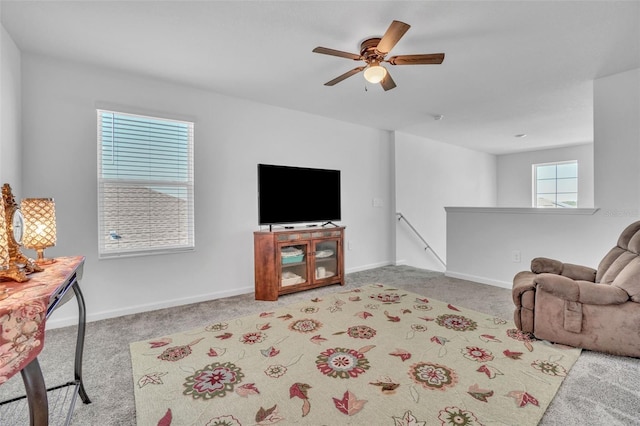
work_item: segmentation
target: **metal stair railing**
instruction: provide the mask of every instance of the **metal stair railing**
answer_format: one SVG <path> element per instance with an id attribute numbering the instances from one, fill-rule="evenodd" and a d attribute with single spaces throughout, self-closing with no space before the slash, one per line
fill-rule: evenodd
<path id="1" fill-rule="evenodd" d="M 446 270 L 446 265 L 445 263 L 440 257 L 431 247 L 428 243 L 422 236 L 400 211 L 395 214 L 398 216 L 398 221 L 404 220 L 409 227 L 418 237 L 424 243 L 425 247 L 425 251 L 429 249 L 432 253 L 437 259 L 445 268 Z"/>

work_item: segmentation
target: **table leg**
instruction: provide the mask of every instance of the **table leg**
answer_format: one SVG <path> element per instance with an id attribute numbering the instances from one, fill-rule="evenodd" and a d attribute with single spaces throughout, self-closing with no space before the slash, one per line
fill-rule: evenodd
<path id="1" fill-rule="evenodd" d="M 22 376 L 26 392 L 28 404 L 30 421 L 30 426 L 48 426 L 48 406 L 47 391 L 41 369 L 37 357 L 24 368 L 20 371 Z"/>
<path id="2" fill-rule="evenodd" d="M 75 379 L 79 384 L 79 394 L 84 404 L 89 404 L 91 402 L 86 392 L 82 379 L 82 365 L 84 341 L 86 325 L 86 311 L 84 299 L 77 279 L 73 284 L 73 288 L 79 308 L 79 317 L 77 338 L 76 347 L 74 372 L 75 374 Z"/>

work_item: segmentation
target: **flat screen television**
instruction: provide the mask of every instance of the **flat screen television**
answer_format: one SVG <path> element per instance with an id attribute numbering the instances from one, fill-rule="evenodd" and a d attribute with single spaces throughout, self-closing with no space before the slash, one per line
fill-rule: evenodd
<path id="1" fill-rule="evenodd" d="M 258 164 L 258 202 L 259 224 L 264 225 L 323 222 L 339 221 L 341 217 L 341 191 L 340 170 L 321 169 L 262 164 Z"/>

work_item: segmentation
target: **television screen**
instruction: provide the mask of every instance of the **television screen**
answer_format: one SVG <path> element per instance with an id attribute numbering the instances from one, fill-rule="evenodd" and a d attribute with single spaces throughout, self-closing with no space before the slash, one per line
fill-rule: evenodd
<path id="1" fill-rule="evenodd" d="M 258 164 L 258 190 L 259 224 L 266 225 L 310 222 L 319 222 L 340 221 L 341 215 L 340 170 L 334 170 L 294 167 L 262 164 Z"/>

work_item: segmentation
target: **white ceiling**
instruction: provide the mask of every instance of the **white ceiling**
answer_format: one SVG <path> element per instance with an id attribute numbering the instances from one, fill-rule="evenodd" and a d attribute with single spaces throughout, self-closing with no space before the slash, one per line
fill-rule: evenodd
<path id="1" fill-rule="evenodd" d="M 1 1 L 2 24 L 23 52 L 31 52 L 104 66 L 193 86 L 236 97 L 382 129 L 395 130 L 495 154 L 585 143 L 593 141 L 592 84 L 596 78 L 640 67 L 640 2 L 636 1 L 222 1 Z M 443 65 L 388 66 L 398 87 L 385 93 L 379 85 L 366 85 L 361 73 L 329 88 L 322 84 L 359 65 L 352 60 L 311 53 L 316 45 L 359 54 L 360 41 L 373 36 L 381 36 L 394 18 L 412 26 L 389 55 L 445 52 Z M 442 114 L 445 119 L 438 121 L 432 117 Z M 513 137 L 526 132 L 527 138 Z"/>

